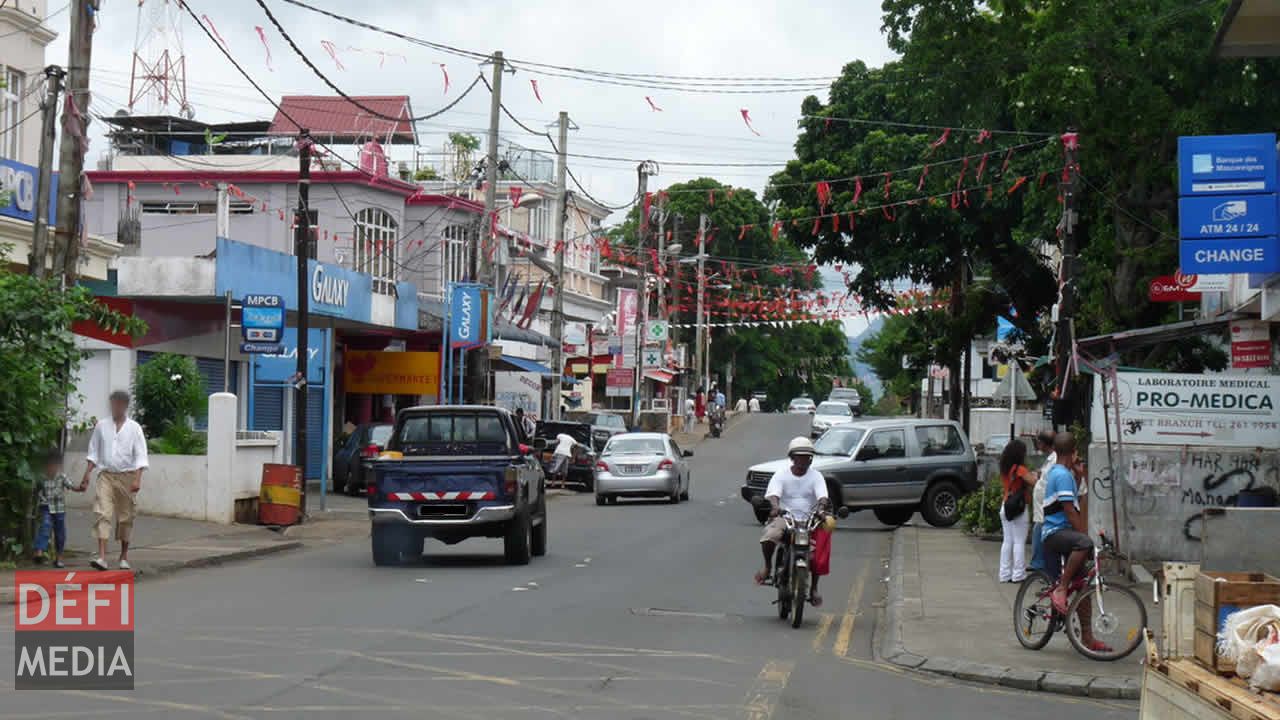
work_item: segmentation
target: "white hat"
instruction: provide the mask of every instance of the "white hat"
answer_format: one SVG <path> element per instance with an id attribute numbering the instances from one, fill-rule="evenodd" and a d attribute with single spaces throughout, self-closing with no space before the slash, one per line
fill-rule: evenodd
<path id="1" fill-rule="evenodd" d="M 811 456 L 816 454 L 815 448 L 809 437 L 799 436 L 791 440 L 788 447 L 788 456 L 792 456 L 798 454 L 809 455 Z"/>

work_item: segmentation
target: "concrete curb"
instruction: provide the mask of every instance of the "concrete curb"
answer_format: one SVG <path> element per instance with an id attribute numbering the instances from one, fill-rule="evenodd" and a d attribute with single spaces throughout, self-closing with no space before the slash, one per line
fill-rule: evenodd
<path id="1" fill-rule="evenodd" d="M 940 656 L 926 657 L 910 652 L 902 643 L 903 572 L 905 556 L 904 528 L 894 530 L 890 558 L 888 589 L 882 622 L 883 628 L 877 628 L 878 642 L 874 643 L 880 660 L 905 669 L 927 672 L 967 681 L 1026 690 L 1087 697 L 1115 699 L 1140 699 L 1141 685 L 1133 679 L 1098 675 L 1080 675 L 1025 668 L 1017 669 Z"/>
<path id="2" fill-rule="evenodd" d="M 135 581 L 165 577 L 189 569 L 197 569 L 215 566 L 272 555 L 302 547 L 304 543 L 300 541 L 281 541 L 262 545 L 194 558 L 188 560 L 141 566 L 134 569 Z M 0 589 L 0 605 L 11 605 L 15 603 L 16 596 L 12 588 L 4 587 Z M 93 573 L 91 568 L 67 568 L 68 571 Z"/>

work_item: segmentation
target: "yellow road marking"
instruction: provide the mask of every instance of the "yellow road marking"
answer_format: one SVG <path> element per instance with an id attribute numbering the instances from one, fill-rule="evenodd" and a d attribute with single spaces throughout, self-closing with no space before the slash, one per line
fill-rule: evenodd
<path id="1" fill-rule="evenodd" d="M 764 667 L 748 692 L 744 706 L 744 717 L 748 720 L 771 720 L 779 699 L 788 682 L 796 663 L 789 661 L 769 661 Z"/>
<path id="2" fill-rule="evenodd" d="M 825 645 L 826 639 L 834 620 L 834 615 L 827 613 L 821 613 L 818 628 L 812 644 L 813 652 L 817 653 L 821 653 Z"/>
<path id="3" fill-rule="evenodd" d="M 833 650 L 834 654 L 842 657 L 847 656 L 854 630 L 855 622 L 861 597 L 870 568 L 870 564 L 867 564 L 851 589 L 846 612 L 842 618 L 839 630 L 837 634 Z"/>

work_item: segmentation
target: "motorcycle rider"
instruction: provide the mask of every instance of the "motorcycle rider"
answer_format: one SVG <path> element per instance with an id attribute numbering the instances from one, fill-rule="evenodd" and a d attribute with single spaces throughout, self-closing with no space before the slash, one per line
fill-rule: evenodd
<path id="1" fill-rule="evenodd" d="M 789 442 L 788 455 L 791 462 L 790 466 L 779 470 L 771 477 L 765 492 L 765 498 L 770 504 L 769 520 L 766 524 L 760 541 L 765 564 L 764 570 L 755 575 L 756 584 L 764 585 L 772 575 L 772 563 L 778 543 L 782 540 L 786 525 L 780 515 L 783 510 L 798 516 L 805 516 L 817 505 L 816 512 L 827 513 L 830 503 L 825 480 L 821 473 L 811 468 L 815 450 L 810 438 L 800 436 Z M 818 592 L 818 574 L 811 573 L 810 601 L 816 608 L 822 605 L 822 599 Z"/>

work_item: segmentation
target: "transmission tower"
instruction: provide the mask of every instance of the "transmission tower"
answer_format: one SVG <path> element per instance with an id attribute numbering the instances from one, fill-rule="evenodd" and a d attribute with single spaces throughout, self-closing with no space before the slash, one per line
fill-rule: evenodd
<path id="1" fill-rule="evenodd" d="M 176 112 L 189 119 L 194 117 L 194 112 L 188 101 L 187 94 L 185 58 L 182 39 L 182 10 L 180 0 L 139 0 L 130 86 L 129 111 L 134 112 L 137 105 L 143 101 L 141 111 L 148 114 L 168 114 Z"/>

